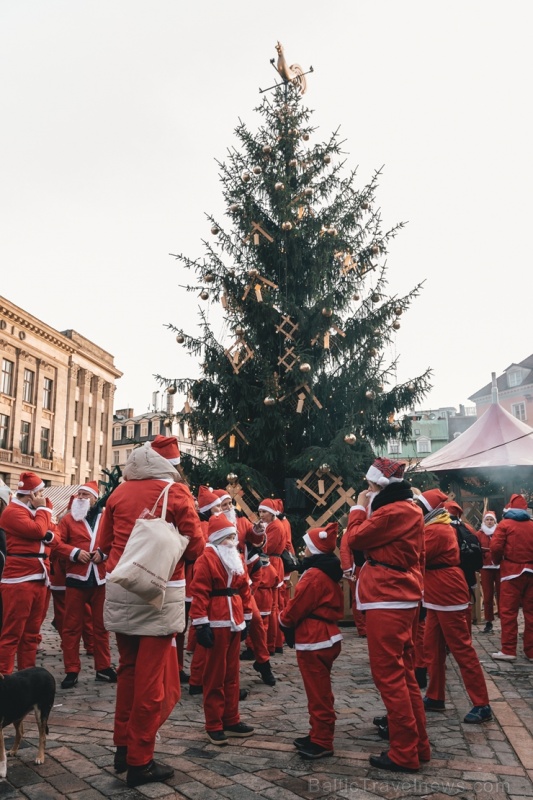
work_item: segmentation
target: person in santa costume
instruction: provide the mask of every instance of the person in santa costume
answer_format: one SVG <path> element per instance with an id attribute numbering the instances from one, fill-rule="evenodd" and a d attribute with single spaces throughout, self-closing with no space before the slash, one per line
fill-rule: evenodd
<path id="1" fill-rule="evenodd" d="M 166 669 L 177 666 L 177 657 L 173 649 L 175 631 L 167 635 L 136 635 L 116 634 L 119 656 L 117 692 L 114 727 L 115 768 L 118 773 L 127 770 L 127 785 L 133 787 L 150 782 L 166 780 L 173 775 L 173 769 L 153 760 L 156 735 L 162 720 L 161 710 L 165 692 L 164 678 Z M 167 586 L 185 589 L 184 559 L 193 560 L 203 552 L 204 540 L 192 496 L 188 487 L 182 480 L 174 465 L 178 463 L 179 453 L 175 437 L 157 436 L 154 440 L 133 451 L 125 466 L 123 474 L 124 482 L 119 485 L 108 499 L 100 527 L 100 548 L 103 554 L 108 556 L 105 563 L 108 573 L 113 571 L 121 556 L 137 519 L 157 503 L 156 516 L 161 514 L 163 501 L 161 493 L 169 483 L 166 520 L 176 526 L 190 541 Z M 125 627 L 130 626 L 134 609 L 127 603 L 121 610 L 115 602 L 114 615 L 122 615 Z"/>
<path id="2" fill-rule="evenodd" d="M 209 518 L 208 542 L 203 553 L 196 563 L 191 588 L 192 599 L 190 617 L 196 631 L 197 644 L 207 650 L 206 664 L 203 679 L 203 695 L 206 733 L 210 743 L 217 745 L 226 745 L 231 737 L 245 738 L 253 735 L 254 729 L 240 720 L 239 711 L 239 652 L 242 632 L 246 633 L 247 624 L 252 618 L 251 599 L 248 576 L 237 548 L 237 528 L 222 513 Z"/>
<path id="3" fill-rule="evenodd" d="M 270 655 L 274 655 L 276 651 L 283 652 L 282 647 L 276 647 L 276 641 L 278 640 L 280 603 L 279 596 L 283 588 L 285 573 L 281 555 L 286 545 L 286 530 L 278 518 L 279 512 L 277 500 L 268 498 L 261 501 L 258 507 L 258 513 L 260 520 L 265 526 L 265 542 L 263 547 L 264 552 L 268 555 L 277 575 L 278 580 L 272 594 L 272 612 L 270 616 L 267 640 L 267 645 Z"/>
<path id="4" fill-rule="evenodd" d="M 337 623 L 343 617 L 344 604 L 343 593 L 339 583 L 342 578 L 342 570 L 339 558 L 334 554 L 338 530 L 338 523 L 330 523 L 323 527 L 310 529 L 303 537 L 306 547 L 302 564 L 304 571 L 295 588 L 294 595 L 280 613 L 280 625 L 284 633 L 287 644 L 295 647 L 298 663 L 307 697 L 310 723 L 309 735 L 293 740 L 300 756 L 305 759 L 315 759 L 334 755 L 333 747 L 335 724 L 334 697 L 331 685 L 331 672 L 334 661 L 340 655 L 342 636 Z"/>
<path id="5" fill-rule="evenodd" d="M 490 551 L 494 563 L 500 565 L 500 586 L 499 609 L 501 628 L 501 650 L 492 654 L 492 658 L 497 660 L 516 661 L 518 633 L 518 613 L 521 605 L 524 618 L 524 631 L 523 642 L 524 652 L 529 661 L 533 661 L 533 522 L 529 514 L 527 500 L 520 494 L 513 494 L 503 512 L 502 519 L 490 541 Z"/>
<path id="6" fill-rule="evenodd" d="M 403 479 L 405 464 L 384 458 L 377 458 L 366 473 L 369 489 L 360 493 L 350 513 L 347 531 L 348 543 L 352 549 L 366 552 L 366 562 L 361 569 L 356 588 L 357 608 L 365 610 L 368 648 L 373 679 L 386 708 L 388 730 L 384 729 L 382 738 L 390 738 L 390 749 L 368 759 L 371 765 L 388 771 L 417 772 L 421 761 L 430 761 L 430 746 L 426 731 L 424 707 L 414 672 L 414 642 L 423 587 L 424 532 L 423 515 L 414 502 L 411 487 Z"/>
<path id="7" fill-rule="evenodd" d="M 19 670 L 35 666 L 37 649 L 40 639 L 40 629 L 48 600 L 48 588 L 49 582 L 47 566 L 49 547 L 55 540 L 51 518 L 52 508 L 43 495 L 44 484 L 39 476 L 32 472 L 22 472 L 15 495 L 2 513 L 2 528 L 5 532 L 7 556 L 1 583 L 3 614 L 0 638 L 0 675 L 13 673 L 16 656 Z"/>
<path id="8" fill-rule="evenodd" d="M 482 523 L 479 530 L 475 532 L 480 544 L 483 555 L 483 565 L 480 574 L 483 602 L 483 610 L 485 623 L 485 627 L 482 633 L 491 633 L 493 629 L 494 613 L 494 602 L 495 598 L 499 609 L 500 572 L 500 564 L 495 564 L 492 558 L 490 550 L 490 545 L 493 535 L 497 528 L 497 518 L 495 512 L 488 510 L 483 516 Z"/>
<path id="9" fill-rule="evenodd" d="M 56 549 L 59 555 L 69 559 L 66 574 L 65 613 L 62 628 L 63 657 L 66 675 L 61 684 L 62 688 L 73 688 L 77 683 L 81 665 L 79 654 L 80 641 L 82 637 L 86 604 L 90 605 L 92 613 L 94 660 L 97 681 L 116 683 L 117 675 L 112 665 L 109 644 L 109 635 L 104 626 L 103 616 L 106 576 L 103 553 L 99 546 L 99 527 L 102 515 L 97 505 L 99 494 L 97 481 L 89 481 L 79 489 L 70 510 L 60 521 L 58 530 L 60 539 Z"/>
<path id="10" fill-rule="evenodd" d="M 426 513 L 424 517 L 426 558 L 424 588 L 424 605 L 427 609 L 427 615 L 424 645 L 429 674 L 429 681 L 424 703 L 426 711 L 441 712 L 445 710 L 445 681 L 447 649 L 451 652 L 459 667 L 466 691 L 474 707 L 464 717 L 464 723 L 477 724 L 492 720 L 492 715 L 485 679 L 476 651 L 472 644 L 470 625 L 470 589 L 460 564 L 460 554 L 456 531 L 452 524 L 452 518 L 444 506 L 448 499 L 447 495 L 437 489 L 431 489 L 418 496 L 417 501 Z"/>

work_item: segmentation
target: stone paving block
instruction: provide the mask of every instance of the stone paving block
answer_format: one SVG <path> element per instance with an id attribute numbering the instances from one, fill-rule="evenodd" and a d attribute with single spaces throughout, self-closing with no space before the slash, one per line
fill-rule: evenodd
<path id="1" fill-rule="evenodd" d="M 252 774 L 243 772 L 232 775 L 232 781 L 246 787 L 250 790 L 258 793 L 264 789 L 271 788 L 273 783 L 256 774 Z M 281 774 L 285 777 L 284 773 Z"/>
<path id="2" fill-rule="evenodd" d="M 72 772 L 61 774 L 48 777 L 48 781 L 55 789 L 63 791 L 64 795 L 68 791 L 70 792 L 81 791 L 89 788 L 88 784 L 79 778 Z"/>
<path id="3" fill-rule="evenodd" d="M 143 786 L 137 787 L 137 792 L 144 797 L 153 798 L 167 797 L 171 795 L 175 797 L 175 790 L 170 786 L 165 783 L 154 783 L 152 784 L 147 784 Z"/>
<path id="4" fill-rule="evenodd" d="M 39 783 L 33 785 L 24 787 L 24 796 L 32 800 L 64 800 L 65 796 L 64 794 L 57 791 L 47 783 Z"/>
<path id="5" fill-rule="evenodd" d="M 66 797 L 70 800 L 105 800 L 105 795 L 101 794 L 101 793 L 94 789 L 87 789 L 80 792 L 71 793 L 67 793 Z"/>
<path id="6" fill-rule="evenodd" d="M 202 783 L 195 781 L 191 781 L 191 782 L 180 785 L 179 790 L 181 794 L 190 800 L 219 800 L 226 795 L 208 788 Z"/>
<path id="7" fill-rule="evenodd" d="M 7 778 L 10 784 L 17 788 L 28 786 L 41 783 L 43 780 L 33 769 L 17 761 L 12 762 L 10 758 L 8 761 Z"/>
<path id="8" fill-rule="evenodd" d="M 20 792 L 6 780 L 0 780 L 0 800 L 13 800 L 16 798 L 23 797 L 22 793 Z"/>

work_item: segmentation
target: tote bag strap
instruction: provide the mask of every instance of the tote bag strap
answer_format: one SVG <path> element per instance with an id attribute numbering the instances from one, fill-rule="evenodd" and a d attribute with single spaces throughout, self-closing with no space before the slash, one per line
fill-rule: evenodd
<path id="1" fill-rule="evenodd" d="M 172 484 L 168 483 L 166 487 L 162 491 L 158 497 L 153 507 L 151 513 L 154 517 L 158 504 L 163 496 L 163 502 L 162 511 L 160 516 L 162 519 L 166 519 L 166 515 L 168 502 L 168 495 L 170 488 Z"/>

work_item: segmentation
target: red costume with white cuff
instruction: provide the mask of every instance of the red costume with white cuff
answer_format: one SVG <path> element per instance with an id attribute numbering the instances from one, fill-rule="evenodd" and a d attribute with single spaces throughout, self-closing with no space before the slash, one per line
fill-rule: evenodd
<path id="1" fill-rule="evenodd" d="M 495 598 L 499 608 L 500 576 L 500 565 L 494 563 L 490 550 L 491 541 L 493 536 L 497 529 L 497 525 L 490 528 L 485 525 L 486 518 L 490 516 L 496 521 L 496 517 L 494 512 L 486 512 L 483 517 L 483 521 L 480 530 L 475 532 L 481 546 L 483 555 L 483 564 L 480 574 L 483 602 L 484 618 L 486 622 L 493 622 L 494 618 L 494 602 Z"/>

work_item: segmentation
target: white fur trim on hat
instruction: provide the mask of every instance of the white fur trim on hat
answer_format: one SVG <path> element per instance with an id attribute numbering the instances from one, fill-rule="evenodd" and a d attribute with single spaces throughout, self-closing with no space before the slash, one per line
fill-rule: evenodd
<path id="1" fill-rule="evenodd" d="M 220 505 L 221 502 L 219 498 L 215 498 L 217 499 L 211 503 L 201 507 L 199 507 L 199 511 L 203 513 L 208 512 L 206 511 L 210 510 L 216 506 Z"/>
<path id="2" fill-rule="evenodd" d="M 310 551 L 314 555 L 323 553 L 318 549 L 314 543 L 308 533 L 305 533 L 302 538 Z M 327 539 L 327 533 L 326 536 Z"/>
<path id="3" fill-rule="evenodd" d="M 367 480 L 380 486 L 384 488 L 389 485 L 389 479 L 384 476 L 374 465 L 371 465 L 368 470 L 365 476 Z"/>
<path id="4" fill-rule="evenodd" d="M 170 463 L 171 464 L 175 466 L 179 464 L 181 460 L 179 456 L 178 458 L 167 459 Z"/>
<path id="5" fill-rule="evenodd" d="M 484 519 L 488 517 L 491 517 L 496 520 L 497 520 L 496 514 L 492 512 L 488 511 L 490 512 L 486 512 L 483 516 L 483 520 Z"/>
<path id="6" fill-rule="evenodd" d="M 429 513 L 430 512 L 434 509 L 432 507 L 427 500 L 423 495 L 424 494 L 419 494 L 414 498 L 418 501 L 422 503 Z"/>
<path id="7" fill-rule="evenodd" d="M 208 536 L 208 540 L 211 544 L 215 544 L 231 535 L 236 535 L 236 528 L 232 526 L 223 528 L 214 532 Z"/>
<path id="8" fill-rule="evenodd" d="M 274 516 L 278 516 L 279 512 L 272 508 L 268 506 L 262 504 L 258 506 L 258 510 L 262 510 L 270 513 L 274 515 Z"/>
<path id="9" fill-rule="evenodd" d="M 17 488 L 17 494 L 24 495 L 28 495 L 32 493 L 36 493 L 40 491 L 45 488 L 44 482 L 42 482 L 34 488 L 30 490 L 24 490 L 21 488 Z M 19 487 L 24 486 L 24 482 L 19 481 L 18 485 Z"/>

